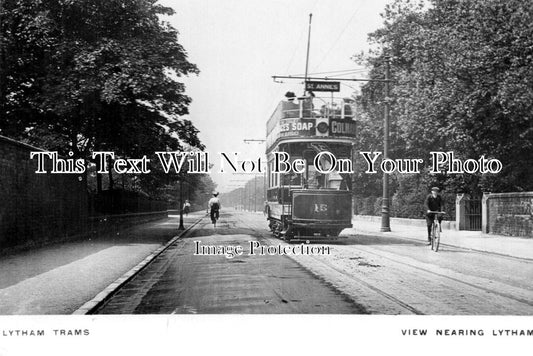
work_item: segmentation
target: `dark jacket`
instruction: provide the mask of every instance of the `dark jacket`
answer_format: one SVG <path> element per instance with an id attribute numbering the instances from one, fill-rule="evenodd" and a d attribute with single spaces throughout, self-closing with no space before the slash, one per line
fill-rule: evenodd
<path id="1" fill-rule="evenodd" d="M 427 210 L 434 211 L 442 211 L 444 207 L 443 204 L 442 198 L 439 194 L 435 199 L 430 193 L 426 198 L 424 204 L 426 211 L 427 214 Z"/>

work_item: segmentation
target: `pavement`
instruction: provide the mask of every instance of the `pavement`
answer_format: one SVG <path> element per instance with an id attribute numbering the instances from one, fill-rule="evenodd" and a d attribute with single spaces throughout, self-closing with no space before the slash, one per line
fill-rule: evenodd
<path id="1" fill-rule="evenodd" d="M 0 315 L 71 314 L 145 259 L 178 234 L 179 216 L 169 214 L 168 218 L 130 227 L 114 234 L 107 234 L 94 238 L 88 238 L 53 244 L 25 251 L 20 251 L 4 256 L 0 260 Z M 206 213 L 202 211 L 184 216 L 184 224 L 186 228 Z"/>
<path id="2" fill-rule="evenodd" d="M 533 260 L 533 238 L 528 238 L 512 237 L 499 235 L 485 234 L 479 231 L 460 231 L 449 229 L 443 229 L 441 237 L 441 245 L 446 246 L 446 245 L 507 256 Z M 369 219 L 365 216 L 354 216 L 352 220 L 353 228 L 344 230 L 342 234 L 358 234 L 397 237 L 412 239 L 423 241 L 427 241 L 427 228 L 424 226 L 415 226 L 418 224 L 403 224 L 396 222 L 390 221 L 391 232 L 380 232 L 381 223 L 379 219 Z"/>

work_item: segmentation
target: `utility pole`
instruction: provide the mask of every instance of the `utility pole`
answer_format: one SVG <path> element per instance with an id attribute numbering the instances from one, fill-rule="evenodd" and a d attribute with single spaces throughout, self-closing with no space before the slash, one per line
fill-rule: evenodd
<path id="1" fill-rule="evenodd" d="M 263 199 L 261 205 L 262 203 L 262 207 L 264 210 L 264 206 L 263 206 L 267 200 L 267 191 L 268 187 L 267 182 L 267 178 L 266 174 L 267 168 L 266 168 L 263 173 Z"/>
<path id="2" fill-rule="evenodd" d="M 254 199 L 253 197 L 254 203 L 254 212 L 258 211 L 257 210 L 257 204 L 256 200 L 257 194 L 257 175 L 258 174 L 254 175 Z M 243 140 L 245 144 L 254 143 L 263 143 L 267 141 L 264 139 L 245 139 Z M 263 183 L 264 185 L 263 200 L 266 200 L 266 168 L 263 172 Z M 251 212 L 251 205 L 249 205 L 250 209 L 249 209 Z M 312 16 L 311 13 L 310 16 Z"/>
<path id="3" fill-rule="evenodd" d="M 256 204 L 257 190 L 256 192 L 257 186 L 257 178 L 258 177 L 254 176 L 254 211 L 255 213 L 257 209 Z"/>
<path id="4" fill-rule="evenodd" d="M 180 204 L 179 208 L 180 214 L 180 221 L 178 229 L 180 231 L 184 230 L 183 219 L 183 178 L 180 178 L 179 182 L 181 183 L 179 184 L 180 190 Z"/>
<path id="5" fill-rule="evenodd" d="M 383 160 L 388 158 L 389 145 L 390 111 L 390 89 L 389 85 L 390 75 L 390 66 L 389 59 L 387 56 L 385 59 L 385 97 L 384 120 L 384 151 Z M 390 232 L 390 210 L 388 173 L 383 172 L 383 186 L 382 211 L 381 232 Z"/>

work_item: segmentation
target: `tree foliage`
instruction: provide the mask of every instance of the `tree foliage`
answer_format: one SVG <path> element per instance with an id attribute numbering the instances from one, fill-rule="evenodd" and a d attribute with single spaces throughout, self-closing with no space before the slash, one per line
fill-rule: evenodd
<path id="1" fill-rule="evenodd" d="M 94 150 L 114 151 L 120 157 L 138 157 L 161 150 L 203 149 L 197 130 L 191 122 L 180 117 L 188 113 L 188 106 L 191 100 L 185 93 L 185 88 L 178 77 L 198 73 L 197 67 L 188 61 L 186 52 L 179 42 L 177 30 L 162 20 L 163 16 L 174 14 L 173 9 L 156 4 L 156 0 L 2 0 L 0 7 L 0 134 L 19 139 L 63 153 L 73 151 L 76 157 L 89 158 Z"/>
<path id="2" fill-rule="evenodd" d="M 194 134 L 182 132 L 192 126 L 178 122 L 178 117 L 186 113 L 190 98 L 184 94 L 184 85 L 175 79 L 180 76 L 198 72 L 196 66 L 188 62 L 186 52 L 177 40 L 177 31 L 168 24 L 160 20 L 160 16 L 173 14 L 173 10 L 156 4 L 154 0 L 112 0 L 108 1 L 88 0 L 81 1 L 71 0 L 6 0 L 2 7 L 2 92 L 1 113 L 3 118 L 0 129 L 6 133 L 38 140 L 40 128 L 71 144 L 73 150 L 80 148 L 86 153 L 102 147 L 121 149 L 127 155 L 127 147 L 137 148 L 145 140 L 137 140 L 137 135 L 150 130 L 153 138 L 161 138 L 163 146 L 176 134 L 193 145 L 199 144 Z"/>
<path id="3" fill-rule="evenodd" d="M 507 1 L 493 0 L 436 0 L 414 3 L 408 0 L 396 0 L 386 8 L 383 14 L 384 26 L 369 36 L 377 49 L 366 58 L 373 78 L 383 78 L 385 57 L 390 59 L 393 80 L 391 96 L 391 157 L 400 158 L 420 157 L 427 161 L 430 151 L 454 151 L 456 156 L 463 159 L 477 159 L 482 155 L 500 160 L 505 168 L 498 174 L 469 174 L 424 178 L 424 184 L 439 183 L 451 192 L 510 191 L 532 190 L 533 124 L 533 3 L 529 1 L 511 0 Z M 369 83 L 363 87 L 358 99 L 361 122 L 361 145 L 371 149 L 382 142 L 383 83 Z M 396 177 L 395 184 L 406 177 Z"/>

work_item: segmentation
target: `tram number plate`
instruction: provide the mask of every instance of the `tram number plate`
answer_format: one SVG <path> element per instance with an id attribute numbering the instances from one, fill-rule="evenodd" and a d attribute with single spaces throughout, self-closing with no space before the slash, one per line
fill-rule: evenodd
<path id="1" fill-rule="evenodd" d="M 314 204 L 314 212 L 316 213 L 327 212 L 328 208 L 327 204 L 323 204 L 319 203 L 321 204 Z"/>

